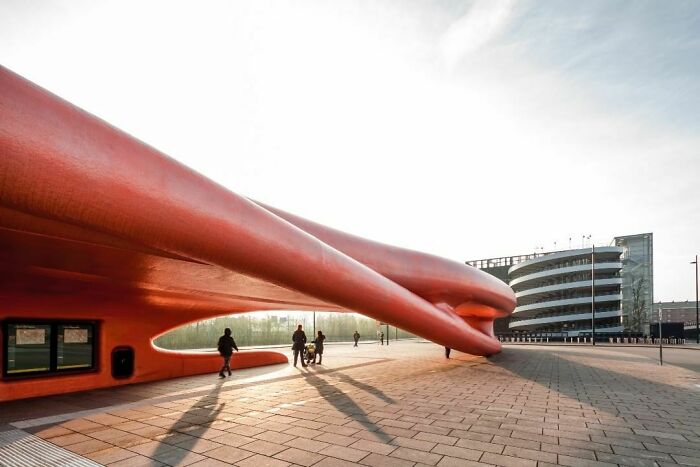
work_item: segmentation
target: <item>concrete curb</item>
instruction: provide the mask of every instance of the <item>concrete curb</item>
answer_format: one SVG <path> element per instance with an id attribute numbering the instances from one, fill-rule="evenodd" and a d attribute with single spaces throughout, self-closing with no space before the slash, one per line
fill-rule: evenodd
<path id="1" fill-rule="evenodd" d="M 531 342 L 502 342 L 502 346 L 515 346 L 519 345 L 530 346 L 549 346 L 572 347 L 584 347 L 588 348 L 593 347 L 590 343 L 551 343 L 541 342 L 537 343 Z M 596 347 L 638 347 L 657 348 L 660 346 L 653 344 L 620 344 L 596 343 Z M 700 346 L 695 345 L 689 346 L 663 344 L 663 348 L 674 349 L 679 349 L 700 351 Z"/>

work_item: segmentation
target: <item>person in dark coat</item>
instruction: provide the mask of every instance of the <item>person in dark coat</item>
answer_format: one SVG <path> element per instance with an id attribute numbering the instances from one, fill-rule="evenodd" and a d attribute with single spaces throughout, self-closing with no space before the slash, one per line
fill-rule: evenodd
<path id="1" fill-rule="evenodd" d="M 358 347 L 358 342 L 361 336 L 360 335 L 358 331 L 356 330 L 353 335 L 354 343 L 354 347 Z"/>
<path id="2" fill-rule="evenodd" d="M 296 368 L 299 355 L 301 352 L 301 361 L 302 367 L 306 367 L 307 365 L 304 361 L 303 353 L 305 345 L 307 341 L 306 335 L 302 329 L 302 325 L 298 325 L 297 330 L 293 334 L 292 338 L 293 344 L 292 348 L 294 356 L 294 365 Z"/>
<path id="3" fill-rule="evenodd" d="M 445 354 L 446 358 L 448 358 L 449 360 L 450 356 L 451 348 L 449 347 L 445 347 Z"/>
<path id="4" fill-rule="evenodd" d="M 234 348 L 237 352 L 239 350 L 231 334 L 232 334 L 230 327 L 224 330 L 224 335 L 219 338 L 217 348 L 224 360 L 224 364 L 219 373 L 219 378 L 225 378 L 224 371 L 228 371 L 228 376 L 231 376 L 230 361 Z"/>
<path id="5" fill-rule="evenodd" d="M 318 331 L 316 339 L 313 342 L 315 346 L 315 351 L 313 364 L 317 363 L 316 362 L 316 356 L 318 355 L 319 359 L 318 364 L 322 364 L 322 358 L 324 347 L 324 343 L 326 336 L 322 334 L 322 331 Z"/>
<path id="6" fill-rule="evenodd" d="M 380 339 L 381 345 L 384 345 L 384 334 L 382 331 L 380 334 Z"/>

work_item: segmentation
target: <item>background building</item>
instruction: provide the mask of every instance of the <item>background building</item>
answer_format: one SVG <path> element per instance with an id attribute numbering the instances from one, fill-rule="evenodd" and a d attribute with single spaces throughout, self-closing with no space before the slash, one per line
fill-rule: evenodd
<path id="1" fill-rule="evenodd" d="M 661 317 L 663 323 L 683 323 L 684 327 L 684 338 L 695 338 L 696 334 L 696 301 L 685 301 L 683 302 L 660 302 L 654 303 L 649 323 L 654 324 L 659 322 L 659 310 L 662 310 Z"/>
<path id="2" fill-rule="evenodd" d="M 467 264 L 485 271 L 509 284 L 516 294 L 517 306 L 512 316 L 494 321 L 494 328 L 496 335 L 516 332 L 539 333 L 565 333 L 570 336 L 591 332 L 593 284 L 592 277 L 592 247 L 559 251 L 536 253 L 470 261 Z M 653 300 L 653 234 L 648 233 L 615 237 L 608 246 L 595 247 L 595 290 L 596 332 L 607 333 L 637 332 L 648 333 Z"/>

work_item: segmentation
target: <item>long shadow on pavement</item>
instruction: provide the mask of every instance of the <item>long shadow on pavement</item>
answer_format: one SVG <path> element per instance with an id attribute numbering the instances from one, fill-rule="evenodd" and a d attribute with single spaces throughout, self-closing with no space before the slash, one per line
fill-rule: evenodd
<path id="1" fill-rule="evenodd" d="M 596 350 L 592 349 L 590 353 L 579 351 L 572 351 L 508 348 L 501 353 L 488 358 L 491 363 L 507 370 L 520 377 L 581 403 L 582 407 L 588 406 L 614 416 L 624 416 L 628 414 L 631 407 L 637 407 L 640 414 L 651 414 L 649 407 L 657 406 L 659 401 L 666 401 L 677 410 L 673 419 L 686 419 L 690 422 L 698 423 L 697 415 L 700 411 L 700 400 L 697 390 L 672 385 L 664 382 L 662 373 L 654 380 L 641 378 L 633 375 L 575 361 L 576 357 L 589 358 L 599 361 L 614 361 L 615 357 L 604 358 L 600 355 L 595 355 Z M 626 358 L 619 362 L 621 366 L 648 362 Z"/>
<path id="2" fill-rule="evenodd" d="M 319 393 L 323 398 L 346 416 L 356 421 L 368 431 L 374 432 L 378 440 L 387 443 L 395 437 L 385 432 L 369 418 L 367 413 L 349 396 L 330 382 L 310 372 L 304 373 L 306 379 Z M 340 381 L 351 385 L 367 392 L 375 396 L 388 403 L 393 403 L 393 400 L 378 389 L 365 383 L 358 382 L 349 376 L 334 370 L 333 376 L 337 376 Z"/>
<path id="3" fill-rule="evenodd" d="M 173 430 L 165 437 L 159 440 L 160 442 L 151 457 L 167 464 L 172 465 L 180 465 L 191 452 L 178 446 L 175 444 L 184 442 L 182 432 L 174 431 L 178 425 L 188 424 L 186 419 L 193 415 L 199 418 L 208 419 L 214 421 L 225 407 L 225 403 L 215 403 L 218 399 L 219 394 L 222 390 L 224 380 L 219 380 L 209 393 L 199 398 L 197 402 L 203 402 L 208 401 L 209 403 L 203 407 L 198 406 L 197 403 L 193 404 L 192 408 L 184 412 L 180 418 L 173 425 Z"/>

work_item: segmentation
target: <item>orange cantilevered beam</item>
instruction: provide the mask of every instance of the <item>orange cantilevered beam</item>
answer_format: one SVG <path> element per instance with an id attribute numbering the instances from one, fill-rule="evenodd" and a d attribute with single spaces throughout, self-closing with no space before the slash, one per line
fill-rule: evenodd
<path id="1" fill-rule="evenodd" d="M 509 286 L 470 266 L 429 255 L 381 244 L 349 235 L 255 202 L 226 189 L 167 156 L 7 70 L 0 67 L 0 293 L 6 298 L 0 304 L 0 320 L 6 317 L 97 319 L 101 324 L 101 362 L 95 374 L 66 376 L 64 389 L 76 390 L 122 383 L 109 378 L 109 348 L 123 344 L 140 348 L 135 373 L 128 383 L 209 371 L 216 365 L 213 356 L 166 352 L 152 347 L 152 338 L 182 324 L 218 315 L 266 309 L 322 309 L 357 312 L 391 324 L 445 346 L 478 355 L 490 355 L 501 349 L 492 332 L 493 319 L 511 314 L 516 301 Z M 55 379 L 46 383 L 4 379 L 0 386 L 0 400 L 63 391 Z M 249 365 L 287 361 L 268 352 L 249 357 Z"/>

